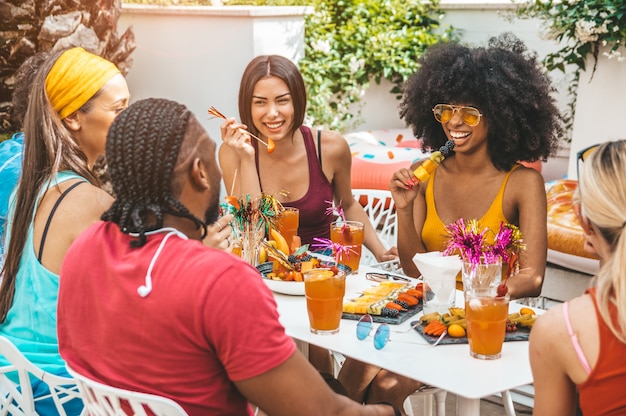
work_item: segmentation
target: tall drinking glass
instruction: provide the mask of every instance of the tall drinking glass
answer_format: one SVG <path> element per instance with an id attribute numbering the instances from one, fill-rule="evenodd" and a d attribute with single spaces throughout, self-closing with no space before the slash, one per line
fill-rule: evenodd
<path id="1" fill-rule="evenodd" d="M 278 230 L 287 242 L 290 251 L 291 252 L 287 254 L 292 254 L 294 250 L 293 243 L 294 237 L 298 234 L 299 218 L 299 212 L 298 208 L 292 207 L 285 207 L 278 219 Z"/>
<path id="2" fill-rule="evenodd" d="M 467 324 L 467 333 L 471 356 L 480 359 L 491 360 L 500 358 L 503 344 L 506 332 L 506 322 L 508 315 L 509 295 L 501 296 L 492 296 L 490 289 L 484 290 L 465 291 L 465 308 Z"/>
<path id="3" fill-rule="evenodd" d="M 347 265 L 352 269 L 352 273 L 357 273 L 359 266 L 362 250 L 362 245 L 364 241 L 364 223 L 356 221 L 343 221 L 339 220 L 332 223 L 330 229 L 330 235 L 332 243 L 337 243 L 345 248 L 339 253 L 332 253 L 337 258 L 339 263 Z"/>
<path id="4" fill-rule="evenodd" d="M 495 297 L 498 285 L 502 282 L 502 262 L 499 260 L 492 263 L 475 263 L 467 261 L 463 262 L 462 274 L 463 286 L 465 292 L 483 291 L 488 292 Z"/>
<path id="5" fill-rule="evenodd" d="M 345 272 L 339 270 L 336 275 L 331 269 L 312 269 L 304 273 L 304 281 L 306 300 L 311 332 L 318 334 L 333 334 L 338 332 L 342 313 L 343 303 L 343 298 L 345 294 Z"/>

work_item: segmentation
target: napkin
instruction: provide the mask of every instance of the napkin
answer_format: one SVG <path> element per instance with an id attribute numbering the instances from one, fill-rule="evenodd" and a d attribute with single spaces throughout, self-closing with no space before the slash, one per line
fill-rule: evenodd
<path id="1" fill-rule="evenodd" d="M 444 256 L 441 251 L 432 251 L 434 252 L 421 253 L 417 253 L 413 258 L 414 263 L 418 268 L 423 277 L 427 278 L 435 276 L 446 276 L 450 275 L 455 277 L 460 271 L 462 267 L 462 261 L 459 255 Z"/>

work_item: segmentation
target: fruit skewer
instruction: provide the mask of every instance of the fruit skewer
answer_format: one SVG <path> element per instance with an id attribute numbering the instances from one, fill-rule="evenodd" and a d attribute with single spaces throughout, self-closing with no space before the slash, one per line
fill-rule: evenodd
<path id="1" fill-rule="evenodd" d="M 253 138 L 267 147 L 267 151 L 268 153 L 272 153 L 275 149 L 275 145 L 272 139 L 268 137 L 267 139 L 267 143 L 265 142 L 261 139 L 248 131 L 241 129 L 244 131 Z M 210 107 L 208 111 L 209 114 L 219 118 L 226 119 L 227 117 L 220 112 L 214 107 Z"/>
<path id="2" fill-rule="evenodd" d="M 422 164 L 415 169 L 413 173 L 418 180 L 423 183 L 428 179 L 434 170 L 450 153 L 454 147 L 454 143 L 452 140 L 448 140 L 439 150 L 434 152 L 430 155 L 429 159 L 425 160 Z"/>

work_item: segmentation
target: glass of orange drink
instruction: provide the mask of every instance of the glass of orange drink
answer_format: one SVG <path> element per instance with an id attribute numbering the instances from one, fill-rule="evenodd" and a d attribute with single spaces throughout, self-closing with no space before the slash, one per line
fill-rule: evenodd
<path id="1" fill-rule="evenodd" d="M 364 223 L 356 221 L 345 221 L 339 220 L 331 223 L 330 234 L 330 238 L 333 243 L 342 245 L 345 249 L 338 253 L 333 253 L 338 263 L 344 264 L 351 268 L 353 274 L 357 273 L 359 266 L 362 250 L 362 245 L 364 241 Z"/>
<path id="2" fill-rule="evenodd" d="M 242 257 L 242 243 L 239 241 L 233 241 L 231 245 L 231 253 L 239 257 Z"/>
<path id="3" fill-rule="evenodd" d="M 346 276 L 344 271 L 340 270 L 336 273 L 330 269 L 312 269 L 304 273 L 304 281 L 306 300 L 311 332 L 318 334 L 333 334 L 339 332 L 340 321 L 342 313 L 343 299 L 345 292 L 345 280 Z"/>
<path id="4" fill-rule="evenodd" d="M 475 358 L 489 360 L 500 358 L 503 344 L 506 332 L 506 322 L 508 315 L 509 295 L 501 296 L 493 296 L 493 291 L 485 290 L 465 291 L 465 308 L 467 324 L 467 333 L 470 350 L 470 355 Z"/>
<path id="5" fill-rule="evenodd" d="M 293 254 L 293 240 L 296 235 L 298 235 L 299 217 L 299 212 L 298 208 L 292 207 L 285 207 L 281 214 L 278 218 L 278 223 L 277 227 L 279 232 L 285 239 L 287 243 L 290 250 L 289 254 Z"/>

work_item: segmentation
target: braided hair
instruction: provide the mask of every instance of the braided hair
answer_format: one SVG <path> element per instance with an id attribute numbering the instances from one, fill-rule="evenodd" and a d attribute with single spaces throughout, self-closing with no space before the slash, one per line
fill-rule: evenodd
<path id="1" fill-rule="evenodd" d="M 130 243 L 135 247 L 142 247 L 146 241 L 145 233 L 162 227 L 164 214 L 168 214 L 191 219 L 202 232 L 202 239 L 206 236 L 206 224 L 195 216 L 174 196 L 173 175 L 188 124 L 192 114 L 184 105 L 165 99 L 148 98 L 133 103 L 115 119 L 108 132 L 106 147 L 106 153 L 113 189 L 116 199 L 109 210 L 103 214 L 102 219 L 116 223 L 124 233 L 139 233 L 138 239 Z M 154 217 L 154 223 L 151 222 L 151 213 Z"/>

